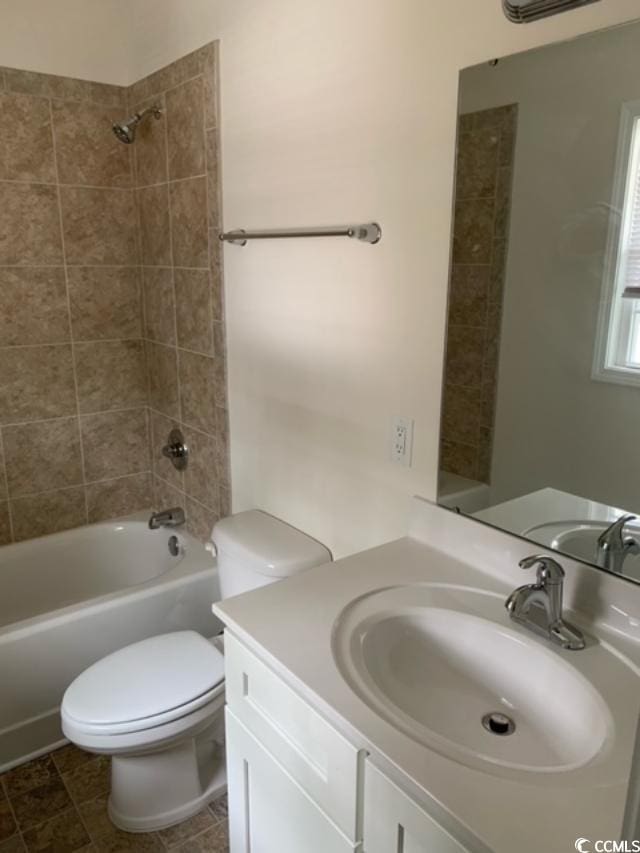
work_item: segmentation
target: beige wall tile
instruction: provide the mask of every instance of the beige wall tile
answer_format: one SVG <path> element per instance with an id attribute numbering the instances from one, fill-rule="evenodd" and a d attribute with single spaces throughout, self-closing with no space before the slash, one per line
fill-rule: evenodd
<path id="1" fill-rule="evenodd" d="M 218 117 L 217 52 L 218 48 L 217 43 L 213 43 L 205 46 L 202 64 L 202 70 L 205 88 L 204 94 L 205 106 L 205 124 L 207 128 L 211 128 L 218 127 Z"/>
<path id="2" fill-rule="evenodd" d="M 142 328 L 141 318 L 142 314 L 140 276 L 138 269 L 127 267 L 71 267 L 67 269 L 73 338 L 77 341 L 136 338 L 141 336 Z"/>
<path id="3" fill-rule="evenodd" d="M 208 264 L 208 238 L 206 184 L 206 178 L 202 177 L 170 183 L 171 229 L 174 265 L 180 267 L 189 267 L 206 268 Z"/>
<path id="4" fill-rule="evenodd" d="M 61 195 L 66 258 L 68 264 L 93 265 L 136 265 L 138 261 L 135 206 L 133 192 L 128 190 L 102 189 L 93 189 L 82 187 L 61 187 Z"/>
<path id="5" fill-rule="evenodd" d="M 91 484 L 86 487 L 89 524 L 107 519 L 117 517 L 150 508 L 152 503 L 150 474 L 144 473 L 104 482 Z"/>
<path id="6" fill-rule="evenodd" d="M 1 433 L 0 429 L 0 501 L 5 501 L 8 495 L 7 491 L 5 470 L 5 466 L 2 442 Z"/>
<path id="7" fill-rule="evenodd" d="M 485 334 L 484 329 L 464 326 L 457 326 L 451 325 L 448 330 L 446 362 L 446 372 L 447 380 L 450 384 L 479 387 L 482 381 L 482 369 L 484 352 Z"/>
<path id="8" fill-rule="evenodd" d="M 445 385 L 443 401 L 442 424 L 443 434 L 452 441 L 478 446 L 479 442 L 482 408 L 481 410 L 482 400 L 481 389 L 477 387 L 451 386 Z"/>
<path id="9" fill-rule="evenodd" d="M 453 264 L 490 264 L 492 257 L 492 247 L 494 232 L 495 199 L 471 199 L 456 202 L 455 211 L 453 243 Z"/>
<path id="10" fill-rule="evenodd" d="M 476 479 L 478 472 L 478 467 L 477 463 L 478 451 L 476 447 L 445 439 L 441 445 L 441 468 L 446 471 L 471 479 Z"/>
<path id="11" fill-rule="evenodd" d="M 153 478 L 153 508 L 158 511 L 174 507 L 180 507 L 186 510 L 186 499 L 184 494 L 166 481 L 156 475 Z"/>
<path id="12" fill-rule="evenodd" d="M 169 266 L 171 262 L 168 189 L 167 185 L 162 185 L 144 188 L 137 191 L 137 202 L 140 225 L 142 264 L 146 266 Z"/>
<path id="13" fill-rule="evenodd" d="M 500 134 L 495 128 L 487 127 L 468 133 L 461 134 L 458 147 L 456 186 L 456 197 L 460 199 L 490 197 L 494 197 L 496 188 Z"/>
<path id="14" fill-rule="evenodd" d="M 17 183 L 5 183 L 0 186 L 2 201 L 0 208 L 0 265 L 25 265 L 30 264 L 57 265 L 62 263 L 62 247 L 56 187 L 39 184 Z"/>
<path id="15" fill-rule="evenodd" d="M 149 384 L 149 405 L 154 409 L 172 418 L 179 418 L 180 410 L 179 405 L 177 355 L 175 348 L 148 342 L 146 346 L 148 378 Z"/>
<path id="16" fill-rule="evenodd" d="M 92 101 L 104 105 L 124 107 L 126 103 L 126 88 L 110 84 L 99 83 L 83 80 L 16 69 L 4 68 L 5 85 L 6 91 L 57 98 L 65 98 L 84 101 Z"/>
<path id="17" fill-rule="evenodd" d="M 217 467 L 218 457 L 215 438 L 190 427 L 184 427 L 184 433 L 186 442 L 189 449 L 189 463 L 185 472 L 185 493 L 217 513 L 219 507 L 218 490 L 218 472 Z"/>
<path id="18" fill-rule="evenodd" d="M 69 326 L 67 296 L 63 267 L 29 267 L 27 268 L 0 268 L 0 294 L 2 294 L 2 310 L 0 314 L 0 341 L 5 345 L 45 344 L 69 341 Z"/>
<path id="19" fill-rule="evenodd" d="M 219 516 L 217 512 L 207 509 L 195 501 L 187 497 L 186 502 L 186 513 L 187 519 L 186 524 L 188 531 L 200 541 L 205 542 L 209 540 L 215 523 L 219 520 Z"/>
<path id="20" fill-rule="evenodd" d="M 176 268 L 174 272 L 178 345 L 185 348 L 213 355 L 213 347 L 211 293 L 208 270 L 188 270 Z"/>
<path id="21" fill-rule="evenodd" d="M 156 105 L 164 112 L 160 118 L 146 121 L 138 126 L 134 148 L 136 160 L 137 178 L 138 187 L 167 182 L 166 104 L 163 94 L 134 106 L 134 111 L 138 112 L 144 109 Z"/>
<path id="22" fill-rule="evenodd" d="M 168 145 L 169 175 L 170 180 L 185 178 L 205 174 L 205 160 L 203 81 L 201 77 L 197 77 L 167 92 L 166 97 Z"/>
<path id="23" fill-rule="evenodd" d="M 49 101 L 45 99 L 23 95 L 5 93 L 0 95 L 0 114 L 2 118 L 0 125 L 0 180 L 9 180 L 49 182 L 55 182 L 55 170 Z"/>
<path id="24" fill-rule="evenodd" d="M 183 423 L 196 427 L 210 434 L 215 434 L 216 426 L 215 393 L 215 359 L 207 356 L 180 351 L 179 364 L 180 392 Z"/>
<path id="25" fill-rule="evenodd" d="M 208 206 L 209 226 L 217 226 L 221 223 L 220 208 L 220 193 L 218 159 L 218 143 L 217 130 L 211 129 L 206 132 L 206 153 L 207 175 L 207 186 Z"/>
<path id="26" fill-rule="evenodd" d="M 131 408 L 146 405 L 147 401 L 145 375 L 144 351 L 142 341 L 116 341 L 75 344 L 74 348 L 79 404 L 81 413 L 92 413 L 121 408 Z"/>
<path id="27" fill-rule="evenodd" d="M 476 265 L 453 265 L 450 287 L 449 318 L 450 323 L 460 325 L 468 325 L 485 327 L 487 318 L 488 298 L 491 275 L 491 267 Z"/>
<path id="28" fill-rule="evenodd" d="M 86 521 L 85 499 L 83 487 L 75 487 L 67 489 L 11 500 L 11 510 L 13 522 L 14 540 L 19 541 L 40 536 L 83 525 Z"/>
<path id="29" fill-rule="evenodd" d="M 173 272 L 172 268 L 161 268 L 145 267 L 143 271 L 145 334 L 148 339 L 168 345 L 175 345 L 176 334 Z"/>
<path id="30" fill-rule="evenodd" d="M 169 459 L 162 454 L 162 448 L 167 442 L 171 430 L 180 426 L 178 421 L 169 418 L 151 408 L 150 414 L 151 449 L 152 465 L 153 472 L 179 490 L 184 490 L 184 478 L 183 473 L 175 468 Z"/>
<path id="31" fill-rule="evenodd" d="M 67 345 L 52 346 L 9 348 L 0 351 L 2 370 L 0 374 L 0 423 L 12 423 L 71 415 L 76 413 L 75 393 L 71 347 Z"/>
<path id="32" fill-rule="evenodd" d="M 59 183 L 88 185 L 96 187 L 108 186 L 127 187 L 133 184 L 132 152 L 130 147 L 119 142 L 111 130 L 112 123 L 123 118 L 118 109 L 70 101 L 54 101 L 52 105 Z"/>
<path id="33" fill-rule="evenodd" d="M 108 479 L 148 471 L 150 466 L 147 416 L 145 408 L 140 409 L 81 416 L 80 422 L 84 460 L 84 470 L 86 482 Z"/>
<path id="34" fill-rule="evenodd" d="M 7 426 L 2 429 L 2 438 L 6 459 L 6 471 L 10 498 L 82 484 L 82 472 L 79 427 L 77 417 L 57 420 L 30 423 L 17 426 Z"/>
<path id="35" fill-rule="evenodd" d="M 0 546 L 11 543 L 11 534 L 9 516 L 8 502 L 4 501 L 0 501 Z"/>

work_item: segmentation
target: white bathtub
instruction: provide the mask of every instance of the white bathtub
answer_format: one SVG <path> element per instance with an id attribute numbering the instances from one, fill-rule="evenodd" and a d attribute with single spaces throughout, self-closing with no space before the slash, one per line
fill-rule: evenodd
<path id="1" fill-rule="evenodd" d="M 89 526 L 0 548 L 0 772 L 64 742 L 59 723 L 58 708 L 66 686 L 91 663 L 122 646 L 159 633 L 190 628 L 210 637 L 223 628 L 211 612 L 211 603 L 219 598 L 218 576 L 212 556 L 184 530 L 148 530 L 147 514 Z M 177 557 L 170 556 L 168 545 L 170 535 L 178 535 L 181 551 Z"/>

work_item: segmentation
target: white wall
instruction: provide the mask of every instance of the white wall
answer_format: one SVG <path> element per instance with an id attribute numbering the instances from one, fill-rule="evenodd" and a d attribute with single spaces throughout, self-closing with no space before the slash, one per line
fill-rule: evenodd
<path id="1" fill-rule="evenodd" d="M 129 57 L 132 29 L 129 18 L 130 0 L 0 0 L 0 66 L 9 67 L 111 83 L 126 86 L 130 79 Z"/>
<path id="2" fill-rule="evenodd" d="M 436 484 L 458 69 L 482 60 L 640 15 L 639 0 L 606 0 L 579 11 L 525 27 L 510 25 L 496 0 L 168 0 L 131 0 L 134 54 L 130 80 L 147 73 L 214 38 L 221 37 L 224 217 L 228 227 L 330 224 L 376 217 L 384 227 L 384 240 L 376 248 L 344 241 L 268 243 L 225 248 L 234 508 L 260 506 L 319 537 L 339 555 L 404 534 L 407 497 L 414 492 L 435 497 Z M 391 418 L 396 413 L 416 418 L 414 468 L 398 469 L 388 461 Z"/>
<path id="3" fill-rule="evenodd" d="M 270 243 L 225 248 L 230 374 L 232 468 L 235 510 L 258 505 L 319 537 L 339 555 L 404 534 L 407 497 L 415 492 L 435 497 L 447 280 L 458 69 L 473 63 L 639 15 L 638 0 L 607 0 L 580 11 L 526 27 L 511 26 L 503 17 L 498 0 L 349 0 L 220 0 L 219 33 L 214 32 L 199 2 L 187 16 L 184 0 L 162 0 L 167 29 L 180 28 L 181 50 L 221 35 L 224 217 L 228 228 L 338 223 L 377 218 L 385 231 L 377 248 L 341 241 Z M 415 417 L 416 433 L 413 469 L 399 469 L 387 460 L 392 415 Z M 146 57 L 138 51 L 137 75 L 177 57 L 169 52 Z"/>
<path id="4" fill-rule="evenodd" d="M 640 48 L 640 23 L 516 57 L 491 68 L 485 65 L 464 72 L 461 87 L 461 112 L 467 112 L 513 102 L 519 103 L 511 223 L 504 306 L 492 476 L 492 497 L 498 502 L 548 486 L 608 504 L 638 511 L 640 389 L 591 379 L 603 279 L 605 255 L 622 103 L 640 98 L 639 82 L 630 73 Z M 619 225 L 619 212 L 611 215 L 613 228 Z"/>

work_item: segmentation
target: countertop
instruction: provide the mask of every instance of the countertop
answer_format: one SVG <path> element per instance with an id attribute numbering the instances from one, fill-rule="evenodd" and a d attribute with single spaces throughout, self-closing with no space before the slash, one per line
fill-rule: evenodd
<path id="1" fill-rule="evenodd" d="M 498 853 L 568 853 L 579 836 L 593 840 L 620 838 L 640 695 L 629 697 L 629 708 L 622 730 L 618 732 L 623 756 L 615 778 L 603 784 L 592 769 L 578 786 L 574 773 L 524 774 L 515 780 L 468 767 L 416 742 L 376 714 L 348 687 L 333 658 L 331 642 L 335 621 L 353 600 L 378 588 L 415 583 L 443 583 L 478 588 L 506 596 L 515 586 L 410 536 L 316 568 L 286 580 L 215 604 L 213 609 L 231 631 L 253 648 L 258 655 L 358 746 L 375 755 L 378 763 L 470 850 Z M 637 655 L 638 643 L 624 640 L 605 627 L 597 630 L 601 641 Z M 527 631 L 511 623 L 505 610 L 505 624 L 515 630 Z M 577 652 L 557 651 L 561 655 L 588 654 L 588 650 Z M 525 632 L 533 642 L 547 642 Z"/>

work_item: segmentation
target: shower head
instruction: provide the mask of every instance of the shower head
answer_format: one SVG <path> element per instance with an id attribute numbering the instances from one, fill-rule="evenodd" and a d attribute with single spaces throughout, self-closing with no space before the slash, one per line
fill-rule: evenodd
<path id="1" fill-rule="evenodd" d="M 126 144 L 132 144 L 135 140 L 137 126 L 149 116 L 152 115 L 155 119 L 160 119 L 162 112 L 161 107 L 154 105 L 136 114 L 121 123 L 113 123 L 112 129 L 118 140 Z"/>

